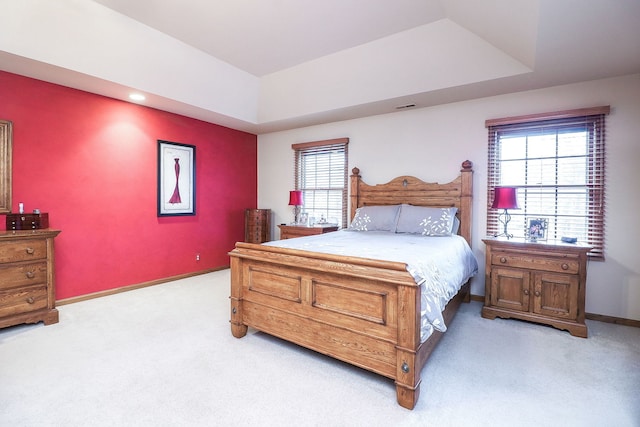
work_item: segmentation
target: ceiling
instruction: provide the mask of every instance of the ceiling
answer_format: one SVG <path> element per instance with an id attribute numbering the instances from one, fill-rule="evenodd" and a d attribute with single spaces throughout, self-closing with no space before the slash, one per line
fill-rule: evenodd
<path id="1" fill-rule="evenodd" d="M 241 77 L 256 84 L 250 90 L 257 100 L 241 108 L 256 109 L 246 116 L 227 111 L 223 105 L 209 106 L 195 99 L 198 88 L 185 85 L 165 90 L 170 81 L 159 80 L 144 88 L 149 106 L 255 133 L 267 132 L 396 111 L 400 105 L 415 104 L 417 108 L 487 96 L 640 72 L 640 0 L 562 0 L 488 0 L 481 2 L 473 0 L 240 0 L 83 0 L 109 9 L 138 26 L 135 34 L 158 31 L 203 54 L 228 64 L 233 73 L 247 73 Z M 47 61 L 34 52 L 34 46 L 7 42 L 5 47 L 0 38 L 0 69 L 123 99 L 119 86 L 137 89 L 127 78 L 106 78 L 66 59 L 55 60 L 55 49 L 47 49 Z M 69 5 L 65 15 L 81 16 L 97 9 L 77 9 L 75 0 L 65 0 Z M 27 22 L 36 12 L 24 8 L 15 11 Z M 412 50 L 403 53 L 403 46 L 411 46 Z M 127 64 L 132 74 L 136 64 Z"/>

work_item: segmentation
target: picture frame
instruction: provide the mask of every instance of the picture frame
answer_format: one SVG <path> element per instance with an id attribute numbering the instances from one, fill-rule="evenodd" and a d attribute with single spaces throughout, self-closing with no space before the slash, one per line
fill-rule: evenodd
<path id="1" fill-rule="evenodd" d="M 546 241 L 547 239 L 548 219 L 544 218 L 529 218 L 527 224 L 528 224 L 526 232 L 527 239 L 530 241 Z"/>
<path id="2" fill-rule="evenodd" d="M 0 213 L 11 213 L 12 205 L 12 133 L 13 125 L 11 121 L 4 120 L 0 120 Z"/>
<path id="3" fill-rule="evenodd" d="M 170 141 L 158 140 L 157 153 L 158 157 L 157 212 L 157 217 L 168 216 L 195 215 L 196 211 L 195 197 L 196 183 L 196 156 L 195 146 Z"/>

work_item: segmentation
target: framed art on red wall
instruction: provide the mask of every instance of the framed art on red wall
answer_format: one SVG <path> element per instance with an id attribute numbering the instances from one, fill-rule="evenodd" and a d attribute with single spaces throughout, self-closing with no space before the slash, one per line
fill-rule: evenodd
<path id="1" fill-rule="evenodd" d="M 12 121 L 0 120 L 0 213 L 7 213 L 11 212 L 12 204 L 12 186 L 11 182 L 12 176 Z"/>
<path id="2" fill-rule="evenodd" d="M 195 146 L 167 141 L 158 140 L 158 197 L 157 216 L 195 215 Z"/>

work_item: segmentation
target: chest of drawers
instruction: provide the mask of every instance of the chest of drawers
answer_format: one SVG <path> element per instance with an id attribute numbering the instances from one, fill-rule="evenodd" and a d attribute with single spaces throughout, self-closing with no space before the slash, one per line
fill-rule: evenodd
<path id="1" fill-rule="evenodd" d="M 59 230 L 42 229 L 30 231 L 14 231 L 0 232 L 0 328 L 23 323 L 36 323 L 42 321 L 46 325 L 58 322 L 58 312 L 55 306 L 54 242 L 54 238 L 59 234 Z"/>
<path id="2" fill-rule="evenodd" d="M 576 244 L 565 244 L 558 242 L 532 242 L 498 239 L 485 239 L 486 255 L 485 303 L 481 313 L 483 317 L 492 319 L 496 317 L 513 318 L 546 324 L 561 329 L 568 330 L 573 336 L 587 337 L 587 328 L 585 322 L 585 299 L 586 289 L 587 253 L 592 247 Z"/>
<path id="3" fill-rule="evenodd" d="M 252 243 L 263 243 L 270 240 L 271 222 L 271 209 L 245 209 L 245 242 Z"/>

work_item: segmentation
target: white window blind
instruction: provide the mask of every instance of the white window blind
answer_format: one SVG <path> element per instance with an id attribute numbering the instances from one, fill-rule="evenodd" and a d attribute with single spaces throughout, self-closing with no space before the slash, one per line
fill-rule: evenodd
<path id="1" fill-rule="evenodd" d="M 317 223 L 322 219 L 330 223 L 337 223 L 340 228 L 347 225 L 347 200 L 348 138 L 335 139 L 296 144 L 291 145 L 294 150 L 294 168 L 296 189 L 303 191 L 304 204 L 301 211 L 307 214 L 309 218 L 314 218 Z"/>
<path id="2" fill-rule="evenodd" d="M 488 183 L 487 234 L 492 235 L 498 232 L 498 210 L 490 207 L 493 200 L 493 189 L 497 186 L 511 186 L 518 187 L 519 210 L 510 210 L 511 220 L 508 231 L 516 237 L 525 237 L 529 219 L 543 218 L 548 220 L 547 238 L 577 237 L 578 241 L 594 246 L 589 256 L 604 259 L 605 165 L 605 118 L 611 107 L 600 107 L 502 119 L 488 120 Z"/>

